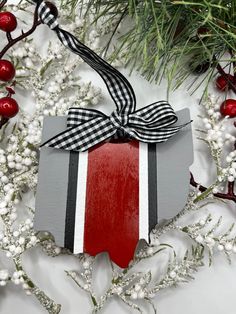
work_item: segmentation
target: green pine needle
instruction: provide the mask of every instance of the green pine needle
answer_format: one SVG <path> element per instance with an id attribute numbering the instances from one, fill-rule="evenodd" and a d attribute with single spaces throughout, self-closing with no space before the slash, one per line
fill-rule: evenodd
<path id="1" fill-rule="evenodd" d="M 87 7 L 87 11 L 94 9 L 97 16 L 95 23 L 102 17 L 106 16 L 111 19 L 120 16 L 119 23 L 128 19 L 131 20 L 130 26 L 119 39 L 115 51 L 110 57 L 111 61 L 121 55 L 124 59 L 126 64 L 132 70 L 136 69 L 146 78 L 150 81 L 159 82 L 164 76 L 167 77 L 169 84 L 173 89 L 178 87 L 204 62 L 208 63 L 209 67 L 206 72 L 203 80 L 199 82 L 198 77 L 193 84 L 193 91 L 203 83 L 208 84 L 220 59 L 224 56 L 226 62 L 236 61 L 236 49 L 235 45 L 236 41 L 236 0 L 213 0 L 191 1 L 164 0 L 160 1 L 156 0 L 88 0 Z M 69 5 L 73 8 L 82 1 L 76 0 L 62 0 L 62 4 Z M 115 28 L 113 36 L 118 32 Z"/>

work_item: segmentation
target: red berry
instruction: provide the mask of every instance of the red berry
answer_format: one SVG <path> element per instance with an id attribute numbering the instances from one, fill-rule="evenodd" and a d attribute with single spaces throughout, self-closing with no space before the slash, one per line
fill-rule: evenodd
<path id="1" fill-rule="evenodd" d="M 217 88 L 221 91 L 223 91 L 227 88 L 231 88 L 230 87 L 227 80 L 224 76 L 220 75 L 222 76 L 218 76 L 216 80 L 216 84 Z M 235 83 L 234 78 L 235 77 L 229 74 L 226 75 L 227 79 L 233 83 Z"/>
<path id="2" fill-rule="evenodd" d="M 228 99 L 226 100 L 221 104 L 220 111 L 223 116 L 229 116 L 231 118 L 236 117 L 236 100 L 234 99 Z"/>
<path id="3" fill-rule="evenodd" d="M 14 78 L 15 74 L 15 69 L 13 65 L 10 61 L 1 59 L 3 60 L 0 60 L 0 80 L 7 82 L 12 80 Z"/>
<path id="4" fill-rule="evenodd" d="M 11 32 L 15 30 L 17 26 L 17 20 L 14 14 L 13 14 L 9 12 L 0 12 L 0 29 L 3 31 L 7 32 Z"/>
<path id="5" fill-rule="evenodd" d="M 15 116 L 18 112 L 19 111 L 19 107 L 17 103 L 13 98 L 9 97 L 2 97 L 4 98 L 0 98 L 0 115 L 3 117 L 7 118 L 11 118 Z"/>

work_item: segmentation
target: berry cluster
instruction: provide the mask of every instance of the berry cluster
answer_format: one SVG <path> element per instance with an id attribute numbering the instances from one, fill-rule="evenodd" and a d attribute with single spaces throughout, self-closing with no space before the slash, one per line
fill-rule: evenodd
<path id="1" fill-rule="evenodd" d="M 226 75 L 221 75 L 217 77 L 216 82 L 216 86 L 219 91 L 226 91 L 232 89 L 232 85 L 236 86 L 236 79 L 233 75 L 229 74 L 224 74 Z M 224 116 L 228 116 L 231 118 L 232 118 L 236 117 L 236 100 L 234 99 L 226 99 L 221 105 L 220 109 L 220 113 Z"/>
<path id="2" fill-rule="evenodd" d="M 7 87 L 6 89 L 8 93 L 6 97 L 0 98 L 0 115 L 4 120 L 8 120 L 8 119 L 13 117 L 18 113 L 19 109 L 19 107 L 17 103 L 12 97 L 14 93 L 14 91 L 12 87 Z M 15 30 L 17 26 L 17 20 L 13 13 L 7 12 L 0 12 L 0 30 L 6 32 L 7 36 L 9 36 L 11 32 Z M 15 76 L 15 68 L 13 64 L 9 61 L 4 59 L 0 59 L 0 80 L 4 82 L 12 82 Z M 12 85 L 13 87 L 14 83 L 13 81 Z"/>

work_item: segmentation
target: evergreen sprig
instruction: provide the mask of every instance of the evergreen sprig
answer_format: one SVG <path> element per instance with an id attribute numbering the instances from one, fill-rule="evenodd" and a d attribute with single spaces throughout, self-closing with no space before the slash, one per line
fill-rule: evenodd
<path id="1" fill-rule="evenodd" d="M 160 1 L 156 0 L 89 0 L 86 2 L 87 12 L 95 9 L 97 17 L 94 22 L 105 16 L 109 19 L 113 19 L 119 16 L 118 23 L 124 22 L 128 19 L 130 20 L 129 27 L 124 29 L 119 37 L 119 43 L 111 57 L 116 58 L 121 55 L 131 70 L 136 69 L 146 78 L 151 81 L 159 82 L 163 76 L 167 77 L 171 86 L 177 88 L 192 72 L 201 73 L 205 73 L 201 80 L 195 79 L 194 89 L 198 87 L 204 82 L 209 82 L 219 61 L 223 59 L 229 63 L 235 61 L 236 25 L 236 0 L 208 0 L 192 1 L 164 0 Z M 62 3 L 70 3 L 73 8 L 79 0 L 62 0 Z M 118 33 L 117 27 L 113 35 Z"/>

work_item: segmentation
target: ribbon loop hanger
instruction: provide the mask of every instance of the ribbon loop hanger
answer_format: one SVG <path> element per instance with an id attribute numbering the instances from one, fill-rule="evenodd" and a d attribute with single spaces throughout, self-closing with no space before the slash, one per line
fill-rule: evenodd
<path id="1" fill-rule="evenodd" d="M 95 145 L 112 137 L 121 129 L 130 137 L 143 142 L 152 143 L 163 142 L 167 140 L 175 134 L 183 127 L 187 124 L 176 126 L 172 126 L 178 119 L 170 104 L 165 101 L 156 102 L 136 111 L 136 98 L 132 86 L 123 75 L 81 42 L 71 34 L 60 27 L 55 16 L 52 13 L 47 3 L 42 0 L 36 1 L 38 10 L 38 14 L 42 22 L 50 27 L 57 35 L 63 45 L 79 56 L 99 74 L 105 83 L 110 94 L 116 106 L 116 110 L 109 117 L 97 110 L 77 108 L 70 108 L 67 121 L 67 129 L 45 142 L 40 146 L 47 146 L 67 150 L 84 151 Z"/>

